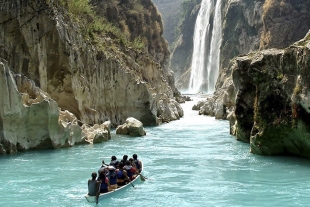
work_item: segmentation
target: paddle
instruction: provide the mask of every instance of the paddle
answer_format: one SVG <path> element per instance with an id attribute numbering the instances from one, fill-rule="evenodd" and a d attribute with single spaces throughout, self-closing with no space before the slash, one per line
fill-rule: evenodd
<path id="1" fill-rule="evenodd" d="M 140 174 L 140 180 L 142 181 L 146 181 L 144 180 L 149 179 L 147 178 L 140 173 L 138 169 L 136 172 L 139 176 Z"/>
<path id="2" fill-rule="evenodd" d="M 129 181 L 133 187 L 135 187 L 131 181 L 130 182 L 130 178 Z"/>
<path id="3" fill-rule="evenodd" d="M 127 177 L 128 180 L 132 186 L 133 187 L 135 187 L 128 176 Z"/>
<path id="4" fill-rule="evenodd" d="M 146 181 L 144 180 L 149 179 L 147 178 L 140 173 L 137 173 L 140 175 L 140 180 L 142 181 Z"/>

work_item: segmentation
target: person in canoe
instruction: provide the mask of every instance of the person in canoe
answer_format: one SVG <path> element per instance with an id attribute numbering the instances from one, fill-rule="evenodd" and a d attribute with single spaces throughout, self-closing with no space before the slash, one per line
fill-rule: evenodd
<path id="1" fill-rule="evenodd" d="M 108 177 L 106 176 L 106 172 L 105 170 L 101 170 L 100 172 L 98 181 L 100 182 L 100 193 L 104 193 L 108 192 L 109 186 L 110 188 L 110 183 Z"/>
<path id="2" fill-rule="evenodd" d="M 141 172 L 142 164 L 140 160 L 138 160 L 138 158 L 137 154 L 133 154 L 133 157 L 132 155 L 135 165 L 135 166 L 138 172 Z"/>
<path id="3" fill-rule="evenodd" d="M 113 166 L 114 168 L 118 168 L 119 164 L 119 162 L 116 157 L 117 156 L 112 156 L 111 159 L 110 166 Z"/>
<path id="4" fill-rule="evenodd" d="M 96 196 L 96 202 L 98 203 L 99 190 L 100 182 L 96 180 L 97 176 L 97 173 L 95 172 L 94 171 L 91 175 L 92 178 L 88 180 L 88 195 L 91 196 Z"/>
<path id="5" fill-rule="evenodd" d="M 134 179 L 134 176 L 136 172 L 136 170 L 131 164 L 129 160 L 127 160 L 124 167 L 123 168 L 123 172 L 126 178 L 130 180 L 130 181 Z"/>
<path id="6" fill-rule="evenodd" d="M 104 163 L 106 162 L 103 160 L 102 159 L 102 164 L 99 170 L 98 171 L 99 176 L 100 174 L 100 173 L 103 169 L 107 174 L 107 169 L 108 165 Z"/>
<path id="7" fill-rule="evenodd" d="M 110 184 L 110 187 L 108 189 L 109 191 L 113 191 L 113 190 L 117 189 L 118 185 L 117 184 L 117 175 L 116 170 L 113 166 L 109 165 L 111 166 L 108 166 L 108 176 Z"/>
<path id="8" fill-rule="evenodd" d="M 135 163 L 134 164 L 134 159 L 133 158 L 129 158 L 130 164 L 130 165 L 136 169 L 137 169 Z"/>
<path id="9" fill-rule="evenodd" d="M 128 155 L 123 155 L 123 159 L 119 162 L 122 163 L 123 167 L 125 165 L 127 160 L 128 160 Z"/>

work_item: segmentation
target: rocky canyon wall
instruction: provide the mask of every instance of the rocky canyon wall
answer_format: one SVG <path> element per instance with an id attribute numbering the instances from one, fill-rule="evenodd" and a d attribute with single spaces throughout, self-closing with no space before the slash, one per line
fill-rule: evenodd
<path id="1" fill-rule="evenodd" d="M 221 51 L 221 60 L 220 75 L 218 79 L 215 92 L 207 97 L 205 101 L 200 102 L 193 107 L 200 114 L 210 115 L 220 119 L 229 119 L 231 126 L 230 133 L 235 135 L 238 140 L 250 143 L 252 153 L 270 155 L 279 154 L 292 154 L 309 158 L 309 138 L 308 83 L 307 79 L 309 66 L 309 34 L 300 42 L 310 28 L 310 15 L 306 11 L 310 9 L 308 1 L 292 1 L 288 0 L 280 1 L 267 0 L 263 1 L 244 1 L 240 0 L 232 1 L 223 1 L 222 15 L 223 19 L 223 37 Z M 294 45 L 288 46 L 297 41 Z"/>
<path id="2" fill-rule="evenodd" d="M 177 35 L 175 39 L 175 42 L 172 48 L 172 52 L 170 58 L 170 69 L 174 72 L 174 76 L 176 80 L 176 86 L 180 89 L 187 87 L 186 83 L 189 83 L 190 74 L 190 70 L 189 70 L 192 58 L 193 48 L 193 40 L 195 24 L 196 20 L 200 7 L 201 0 L 197 0 L 193 1 L 184 1 L 182 4 L 181 14 L 178 31 Z"/>
<path id="3" fill-rule="evenodd" d="M 15 10 L 11 10 L 5 15 L 1 25 L 3 47 L 1 51 L 1 56 L 8 60 L 10 68 L 15 72 L 25 74 L 52 97 L 59 105 L 63 109 L 71 111 L 83 122 L 90 124 L 102 122 L 106 120 L 111 119 L 113 125 L 117 125 L 123 122 L 130 114 L 148 125 L 154 125 L 161 121 L 156 119 L 161 114 L 157 114 L 160 99 L 170 103 L 169 99 L 174 97 L 167 78 L 169 74 L 161 63 L 165 58 L 165 54 L 154 59 L 147 53 L 143 52 L 139 53 L 130 48 L 120 49 L 108 36 L 101 38 L 111 47 L 105 48 L 98 48 L 82 36 L 80 25 L 71 21 L 63 14 L 61 9 L 44 1 L 31 1 L 25 6 L 17 1 Z M 171 120 L 176 117 L 172 114 Z M 159 51 L 156 55 L 160 55 Z"/>
<path id="4" fill-rule="evenodd" d="M 237 92 L 235 113 L 236 121 L 232 128 L 238 140 L 250 142 L 251 152 L 258 154 L 269 155 L 281 154 L 288 155 L 296 155 L 310 158 L 310 129 L 309 92 L 310 46 L 310 31 L 304 39 L 285 49 L 270 49 L 261 51 L 238 57 L 234 60 L 231 67 L 233 80 Z"/>
<path id="5" fill-rule="evenodd" d="M 309 23 L 310 15 L 304 11 L 309 9 L 309 3 L 304 1 L 263 1 L 259 8 L 262 24 L 257 21 L 261 27 L 259 39 L 255 37 L 255 47 L 243 51 L 249 55 L 240 55 L 231 61 L 227 61 L 227 68 L 225 68 L 225 58 L 222 56 L 222 64 L 221 73 L 217 83 L 217 91 L 208 97 L 206 101 L 199 103 L 198 109 L 200 114 L 212 115 L 217 118 L 230 119 L 231 131 L 239 141 L 249 142 L 253 153 L 270 155 L 277 154 L 292 154 L 309 158 L 309 131 L 308 127 L 307 92 L 308 85 L 306 80 L 307 76 L 309 46 L 309 34 L 302 40 L 292 46 L 288 47 L 304 35 L 310 27 Z M 241 44 L 236 42 L 236 48 Z M 241 29 L 240 36 L 244 34 Z M 222 46 L 224 52 L 225 45 Z M 276 47 L 281 49 L 271 49 Z"/>
<path id="6" fill-rule="evenodd" d="M 81 8 L 76 5 L 71 6 L 72 1 L 43 0 L 23 1 L 17 0 L 11 1 L 5 0 L 1 2 L 0 37 L 0 56 L 6 60 L 13 73 L 17 75 L 22 74 L 30 79 L 37 86 L 50 96 L 51 103 L 55 103 L 56 113 L 59 107 L 72 113 L 81 125 L 82 123 L 90 125 L 101 124 L 109 120 L 114 127 L 125 122 L 128 117 L 134 117 L 147 125 L 154 125 L 178 119 L 183 115 L 183 110 L 173 97 L 179 93 L 174 86 L 174 80 L 172 75 L 167 69 L 166 65 L 169 52 L 166 42 L 161 36 L 162 32 L 161 20 L 153 4 L 149 1 L 138 2 L 129 12 L 133 13 L 135 8 L 145 8 L 149 16 L 141 16 L 151 25 L 157 25 L 156 30 L 149 34 L 149 30 L 141 30 L 140 37 L 138 27 L 130 24 L 131 19 L 135 17 L 127 18 L 128 23 L 124 24 L 129 31 L 127 40 L 116 37 L 118 25 L 107 22 L 106 16 L 78 15 L 74 15 L 73 9 L 85 9 L 85 14 L 87 8 Z M 2 139 L 14 142 L 7 135 L 6 128 L 1 128 Z M 37 134 L 36 136 L 43 139 L 52 135 Z M 98 4 L 96 8 L 115 8 Z M 140 28 L 146 27 L 146 22 L 141 22 Z M 119 1 L 119 5 L 133 2 Z M 18 122 L 22 122 L 32 117 L 26 117 Z M 18 130 L 13 133 L 24 133 L 25 130 L 20 132 Z M 54 123 L 58 122 L 56 114 Z M 33 120 L 28 124 L 39 122 Z M 53 130 L 49 130 L 51 134 Z"/>
<path id="7" fill-rule="evenodd" d="M 287 47 L 302 38 L 309 31 L 305 28 L 310 28 L 310 23 L 304 19 L 310 19 L 310 15 L 304 11 L 310 8 L 309 3 L 304 1 L 282 1 L 282 4 L 278 1 L 245 1 L 239 0 L 237 1 L 224 1 L 223 14 L 223 40 L 221 50 L 221 64 L 219 77 L 217 81 L 215 94 L 210 95 L 205 105 L 200 111 L 201 114 L 216 116 L 216 118 L 226 118 L 233 109 L 235 102 L 236 91 L 233 84 L 231 76 L 232 73 L 230 64 L 230 60 L 236 56 L 260 50 L 274 47 L 281 48 Z M 303 26 L 298 26 L 299 29 L 296 29 L 297 22 L 303 22 Z M 287 11 L 278 14 L 278 9 Z M 276 29 L 281 27 L 281 30 Z M 281 39 L 284 41 L 277 41 Z M 200 105 L 204 105 L 202 102 Z"/>
<path id="8" fill-rule="evenodd" d="M 220 72 L 216 87 L 218 91 L 223 85 L 227 84 L 226 78 L 229 73 L 228 69 L 229 61 L 236 56 L 258 50 L 272 48 L 285 48 L 304 37 L 310 27 L 308 19 L 310 18 L 306 11 L 309 10 L 309 2 L 300 0 L 296 1 L 287 0 L 283 1 L 271 0 L 256 0 L 252 1 L 240 0 L 222 0 L 222 42 L 220 58 Z M 191 14 L 181 26 L 182 30 L 179 36 L 179 44 L 176 44 L 171 57 L 171 68 L 175 73 L 177 88 L 186 88 L 190 74 L 190 65 L 192 53 L 194 27 L 196 16 L 199 10 L 200 1 L 189 7 L 187 13 Z M 187 33 L 191 34 L 184 38 Z"/>

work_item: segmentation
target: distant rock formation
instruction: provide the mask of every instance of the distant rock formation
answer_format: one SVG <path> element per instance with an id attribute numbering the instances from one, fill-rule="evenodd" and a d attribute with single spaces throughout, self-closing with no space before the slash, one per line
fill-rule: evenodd
<path id="1" fill-rule="evenodd" d="M 181 12 L 179 31 L 177 35 L 176 39 L 171 51 L 170 62 L 170 68 L 174 73 L 177 88 L 182 89 L 185 84 L 186 88 L 189 84 L 190 70 L 189 70 L 191 62 L 193 50 L 193 40 L 195 24 L 196 20 L 200 7 L 201 0 L 194 0 L 190 1 L 184 1 Z"/>
<path id="2" fill-rule="evenodd" d="M 244 0 L 222 0 L 222 24 L 223 30 L 220 63 L 220 72 L 216 87 L 217 90 L 221 90 L 223 84 L 227 84 L 226 79 L 230 72 L 227 70 L 231 59 L 239 55 L 262 49 L 275 48 L 285 48 L 304 37 L 310 27 L 310 16 L 309 12 L 310 6 L 310 1 L 298 0 L 294 1 L 286 0 L 281 1 L 273 0 L 256 0 L 252 1 Z M 170 68 L 175 74 L 177 89 L 183 89 L 187 87 L 190 74 L 190 67 L 193 44 L 193 36 L 196 17 L 199 10 L 200 1 L 192 1 L 191 5 L 187 7 L 187 16 L 180 28 L 181 31 L 178 37 L 178 42 L 176 43 L 171 55 L 171 64 Z"/>
<path id="3" fill-rule="evenodd" d="M 152 0 L 157 7 L 159 11 L 162 15 L 163 23 L 164 27 L 164 31 L 163 35 L 167 40 L 170 46 L 174 43 L 176 35 L 177 26 L 180 20 L 181 7 L 184 0 Z"/>

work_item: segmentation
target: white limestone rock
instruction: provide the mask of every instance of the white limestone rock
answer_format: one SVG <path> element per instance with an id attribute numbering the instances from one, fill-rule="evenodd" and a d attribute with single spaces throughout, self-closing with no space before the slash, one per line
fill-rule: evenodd
<path id="1" fill-rule="evenodd" d="M 143 127 L 143 123 L 138 120 L 132 117 L 128 117 L 130 118 L 127 118 L 125 123 L 124 124 L 117 127 L 116 130 L 116 134 L 121 134 L 133 136 L 142 136 L 146 135 L 146 133 Z"/>
<path id="2" fill-rule="evenodd" d="M 33 81 L 20 74 L 16 75 L 10 71 L 7 65 L 7 62 L 0 58 L 0 90 L 1 94 L 0 99 L 0 154 L 14 153 L 18 151 L 23 151 L 31 149 L 48 149 L 66 147 L 72 146 L 76 144 L 83 143 L 92 139 L 99 140 L 103 138 L 98 138 L 102 133 L 101 131 L 97 133 L 97 137 L 84 136 L 86 133 L 82 136 L 82 129 L 78 124 L 78 120 L 73 114 L 68 111 L 63 111 L 59 108 L 57 103 L 47 94 L 37 87 Z M 107 135 L 111 132 L 107 124 L 104 128 Z"/>
<path id="3" fill-rule="evenodd" d="M 93 143 L 100 143 L 104 141 L 107 141 L 111 139 L 110 131 L 111 127 L 111 122 L 109 121 L 107 121 L 100 125 L 97 124 L 93 125 L 95 126 L 89 127 L 84 124 L 82 127 L 83 132 L 85 141 L 92 144 Z"/>

